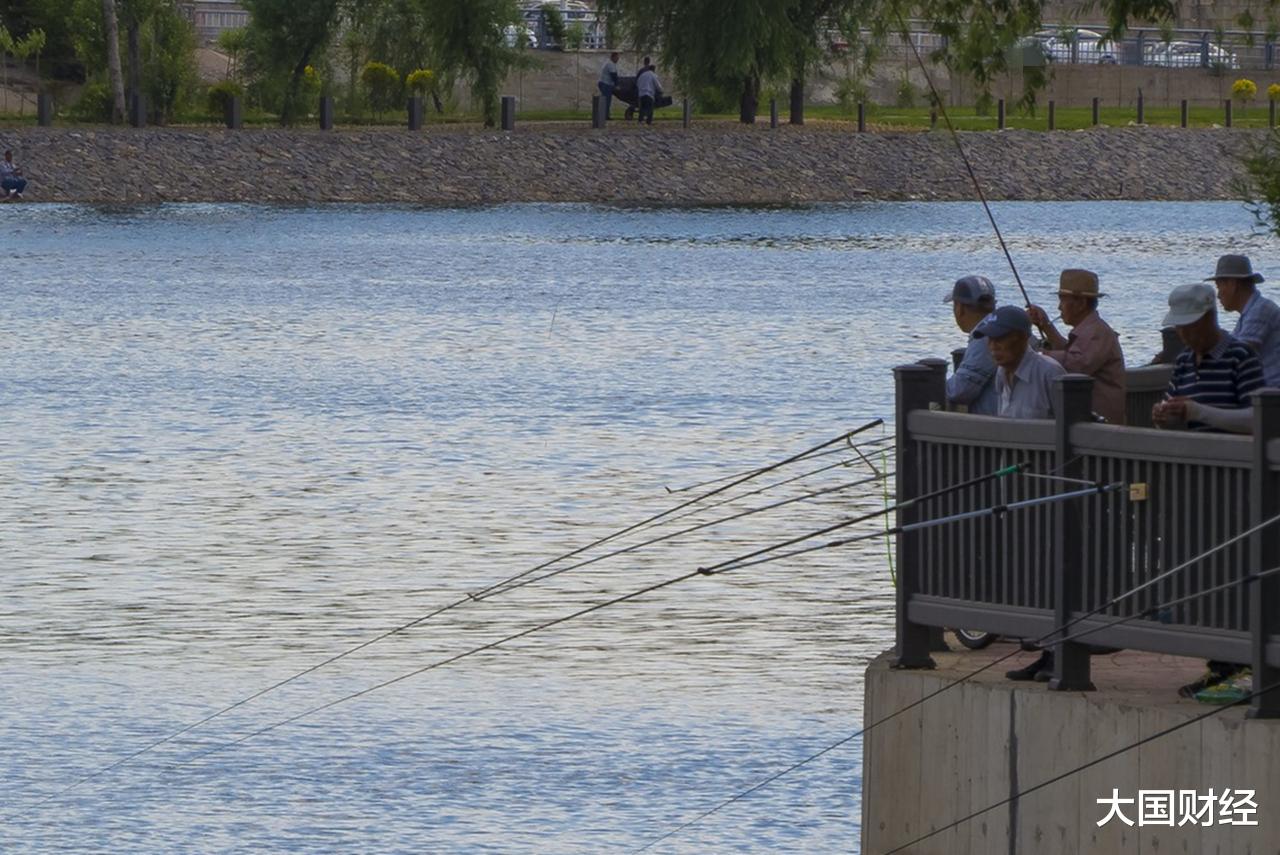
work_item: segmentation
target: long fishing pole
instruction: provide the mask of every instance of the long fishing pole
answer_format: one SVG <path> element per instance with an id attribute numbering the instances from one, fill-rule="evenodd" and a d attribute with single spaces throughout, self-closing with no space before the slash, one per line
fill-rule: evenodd
<path id="1" fill-rule="evenodd" d="M 1018 647 L 1009 652 L 924 695 L 920 698 L 812 754 L 749 788 L 727 799 L 677 828 L 650 842 L 635 852 L 642 852 L 667 839 L 790 773 L 955 687 L 970 681 L 990 669 L 1022 653 Z M 1136 594 L 1150 585 L 1188 568 L 1201 561 L 1279 521 L 1279 514 L 1196 555 L 1150 581 L 1139 585 L 1086 613 L 1077 617 L 1041 636 L 1033 642 L 1038 645 Z M 1266 571 L 1248 575 L 1221 585 L 1146 609 L 1146 614 L 1176 605 L 1187 600 L 1210 595 L 1224 589 L 1254 581 L 1280 573 L 1280 567 Z M 1143 616 L 1144 613 L 1136 613 L 1104 625 L 1088 628 L 1078 633 L 1055 640 L 1055 646 Z"/>
<path id="2" fill-rule="evenodd" d="M 473 599 L 482 600 L 531 584 L 537 583 L 600 561 L 626 554 L 703 529 L 796 503 L 843 491 L 878 481 L 887 476 L 875 476 L 814 491 L 687 527 L 680 530 L 655 537 L 648 540 L 563 567 L 556 568 L 538 576 L 527 577 L 512 584 L 492 590 L 488 593 L 475 595 Z"/>
<path id="3" fill-rule="evenodd" d="M 497 587 L 506 585 L 631 532 L 639 528 L 748 481 L 836 444 L 846 442 L 852 437 L 884 423 L 882 419 L 874 420 L 779 462 L 762 467 L 727 484 L 679 503 L 673 507 L 642 520 L 489 586 L 478 593 L 471 593 L 344 650 L 221 708 L 75 780 L 65 788 L 35 803 L 39 805 L 73 790 L 84 783 L 118 768 L 159 747 L 251 702 L 390 637 L 427 622 L 453 609 L 473 602 L 478 594 L 485 594 Z"/>
<path id="4" fill-rule="evenodd" d="M 984 193 L 975 171 L 959 139 L 958 135 L 930 73 L 914 41 L 911 37 L 900 9 L 897 14 L 903 38 L 909 44 L 929 87 L 933 102 L 937 106 L 976 192 L 1014 277 L 1016 283 L 1028 307 L 1033 304 L 1023 284 L 1018 270 Z"/>
<path id="5" fill-rule="evenodd" d="M 847 447 L 834 448 L 805 456 L 802 460 L 811 460 L 835 454 L 846 453 L 847 449 L 857 449 L 882 445 L 889 442 L 894 442 L 896 438 L 888 436 L 860 443 L 847 442 Z M 738 472 L 727 475 L 698 482 L 674 489 L 668 486 L 663 486 L 667 493 L 672 494 L 679 493 L 708 486 L 740 476 L 744 472 Z"/>
<path id="6" fill-rule="evenodd" d="M 689 580 L 697 576 L 717 575 L 750 566 L 745 560 L 773 550 L 780 549 L 806 538 L 815 536 L 881 515 L 893 509 L 885 509 L 850 521 L 846 521 L 739 556 L 708 568 L 700 568 L 551 620 L 437 661 L 309 709 L 192 756 L 171 768 L 180 768 L 207 756 L 234 747 L 254 738 L 336 706 L 433 670 L 455 663 L 468 657 L 504 646 L 511 642 L 577 618 Z M 1020 472 L 1027 464 L 1016 464 L 907 500 L 897 506 L 903 508 L 917 504 L 988 481 Z"/>

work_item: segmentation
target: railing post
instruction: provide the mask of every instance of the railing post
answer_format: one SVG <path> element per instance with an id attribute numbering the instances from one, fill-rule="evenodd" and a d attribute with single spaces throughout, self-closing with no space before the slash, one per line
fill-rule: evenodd
<path id="1" fill-rule="evenodd" d="M 931 404 L 941 405 L 945 398 L 945 384 L 934 367 L 916 364 L 894 368 L 896 395 L 896 432 L 897 462 L 895 479 L 896 499 L 900 503 L 915 496 L 919 491 L 918 482 L 921 462 L 910 440 L 908 424 L 910 413 L 914 410 L 930 408 Z M 896 553 L 898 567 L 896 593 L 895 668 L 934 668 L 935 663 L 929 655 L 933 638 L 930 627 L 909 622 L 907 613 L 911 598 L 917 592 L 921 573 L 919 539 L 917 535 L 901 535 L 897 538 Z M 903 525 L 918 521 L 920 514 L 917 508 L 904 508 L 897 513 L 897 525 Z"/>
<path id="2" fill-rule="evenodd" d="M 1083 568 L 1080 556 L 1090 553 L 1085 539 L 1092 536 L 1090 529 L 1083 524 L 1079 505 L 1075 502 L 1058 502 L 1053 505 L 1054 554 L 1052 584 L 1055 626 L 1062 627 L 1072 620 L 1074 613 L 1083 610 L 1082 595 Z M 1057 474 L 1067 478 L 1082 478 L 1083 468 L 1072 449 L 1070 434 L 1074 424 L 1090 421 L 1093 379 L 1087 375 L 1070 374 L 1056 380 L 1053 385 Z M 1049 683 L 1049 689 L 1063 691 L 1092 691 L 1094 687 L 1091 681 L 1089 651 L 1084 644 L 1073 642 L 1051 642 L 1054 650 L 1054 671 Z M 1059 639 L 1069 634 L 1068 630 L 1057 634 Z"/>
<path id="3" fill-rule="evenodd" d="M 945 388 L 947 372 L 947 362 L 939 358 L 927 358 L 919 361 L 919 364 L 934 373 L 929 386 L 932 395 L 936 396 L 937 406 L 945 409 Z M 929 627 L 930 639 L 929 648 L 930 652 L 949 652 L 950 648 L 945 639 L 944 627 Z M 929 407 L 935 406 L 933 398 Z"/>
<path id="4" fill-rule="evenodd" d="M 1250 526 L 1256 526 L 1280 513 L 1280 476 L 1271 470 L 1267 450 L 1268 444 L 1280 437 L 1280 390 L 1265 389 L 1253 395 L 1254 428 L 1250 496 Z M 1268 643 L 1280 630 L 1280 579 L 1272 575 L 1247 587 L 1249 599 L 1253 684 L 1255 690 L 1280 683 L 1280 669 L 1268 664 L 1266 653 Z M 1247 569 L 1254 572 L 1263 572 L 1280 565 L 1280 524 L 1273 524 L 1251 537 Z M 1247 715 L 1252 718 L 1280 718 L 1280 690 L 1274 690 L 1252 698 Z"/>

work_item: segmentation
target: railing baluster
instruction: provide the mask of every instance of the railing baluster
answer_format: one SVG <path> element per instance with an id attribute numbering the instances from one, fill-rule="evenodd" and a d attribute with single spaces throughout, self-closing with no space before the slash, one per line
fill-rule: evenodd
<path id="1" fill-rule="evenodd" d="M 1089 527 L 1082 526 L 1079 505 L 1072 503 L 1055 503 L 1053 507 L 1056 548 L 1053 564 L 1053 593 L 1054 623 L 1060 627 L 1065 626 L 1083 606 L 1080 600 L 1080 557 L 1088 554 L 1087 542 L 1096 535 Z M 1072 427 L 1090 420 L 1093 379 L 1085 375 L 1069 374 L 1054 381 L 1052 392 L 1056 416 L 1055 437 L 1057 467 L 1062 477 L 1079 478 L 1083 470 L 1080 461 L 1075 459 L 1071 438 Z M 1090 662 L 1088 649 L 1081 643 L 1066 642 L 1055 645 L 1054 669 L 1049 684 L 1050 690 L 1067 691 L 1088 691 L 1094 688 L 1090 678 Z M 1062 638 L 1066 633 L 1060 632 L 1057 637 Z"/>
<path id="2" fill-rule="evenodd" d="M 1254 527 L 1280 513 L 1280 480 L 1271 469 L 1267 451 L 1268 442 L 1280 435 L 1280 391 L 1268 389 L 1254 394 L 1254 435 L 1252 465 L 1250 473 L 1250 522 Z M 1254 687 L 1273 686 L 1280 680 L 1280 669 L 1270 664 L 1266 655 L 1267 646 L 1280 623 L 1277 611 L 1280 606 L 1280 588 L 1274 576 L 1252 584 L 1249 622 Z M 1249 545 L 1249 560 L 1245 567 L 1257 573 L 1276 566 L 1280 559 L 1280 533 L 1274 524 L 1251 538 Z M 1248 714 L 1252 718 L 1280 718 L 1280 693 L 1269 692 L 1253 698 Z"/>

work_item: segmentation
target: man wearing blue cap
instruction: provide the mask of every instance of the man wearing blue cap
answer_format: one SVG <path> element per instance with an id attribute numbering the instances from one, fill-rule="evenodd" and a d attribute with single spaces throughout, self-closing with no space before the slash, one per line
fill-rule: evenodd
<path id="1" fill-rule="evenodd" d="M 1026 311 L 1016 306 L 1002 306 L 974 330 L 974 335 L 987 340 L 991 355 L 998 368 L 996 376 L 996 387 L 999 400 L 997 415 L 1007 418 L 1024 419 L 1054 419 L 1052 388 L 1053 380 L 1067 373 L 1062 365 L 1050 358 L 1037 353 L 1029 347 L 1032 324 Z"/>
<path id="2" fill-rule="evenodd" d="M 1214 276 L 1204 280 L 1214 282 L 1223 310 L 1241 313 L 1232 335 L 1256 350 L 1262 363 L 1265 384 L 1270 387 L 1280 388 L 1280 306 L 1261 295 L 1256 286 L 1265 280 L 1261 274 L 1254 272 L 1247 256 L 1230 254 L 1219 257 Z"/>
<path id="3" fill-rule="evenodd" d="M 994 286 L 987 277 L 972 275 L 963 277 L 955 282 L 951 293 L 943 302 L 952 303 L 955 321 L 958 327 L 970 337 L 962 360 L 947 382 L 946 387 L 948 403 L 957 407 L 965 407 L 970 414 L 997 415 L 998 398 L 995 386 L 996 367 L 986 342 L 973 334 L 974 329 L 995 311 L 996 303 Z"/>

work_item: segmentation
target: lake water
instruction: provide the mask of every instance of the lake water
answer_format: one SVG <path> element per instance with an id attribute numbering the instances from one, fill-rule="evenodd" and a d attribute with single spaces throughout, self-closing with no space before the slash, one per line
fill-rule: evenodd
<path id="1" fill-rule="evenodd" d="M 581 608 L 884 504 L 876 483 L 708 528 L 450 612 L 324 668 L 75 787 L 67 785 L 242 698 L 377 634 L 677 503 L 665 490 L 778 460 L 876 417 L 892 417 L 890 367 L 964 344 L 941 300 L 957 275 L 985 272 L 1014 303 L 1013 283 L 978 205 L 933 203 L 766 210 L 617 210 L 568 205 L 459 210 L 361 207 L 312 209 L 190 205 L 132 209 L 32 205 L 0 207 L 4 262 L 0 284 L 0 532 L 5 600 L 0 620 L 0 848 L 7 852 L 629 852 L 860 726 L 863 666 L 892 643 L 892 589 L 882 541 L 692 580 L 367 694 L 230 747 L 226 743 L 329 701 Z M 1060 267 L 1092 267 L 1111 295 L 1103 304 L 1133 362 L 1151 357 L 1169 288 L 1210 274 L 1217 254 L 1241 250 L 1278 277 L 1273 245 L 1235 204 L 1001 204 L 995 208 L 1029 289 L 1048 307 Z M 668 852 L 857 851 L 859 751 L 856 741 L 715 814 L 652 850 Z M 867 476 L 861 461 L 688 519 L 682 525 Z"/>

